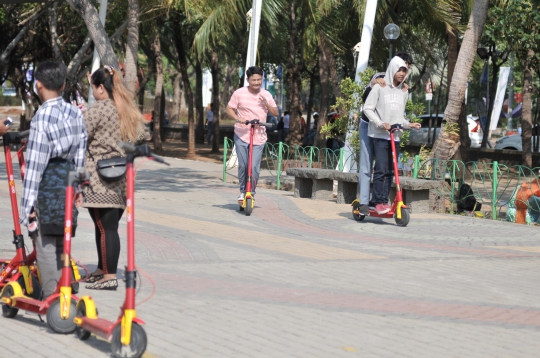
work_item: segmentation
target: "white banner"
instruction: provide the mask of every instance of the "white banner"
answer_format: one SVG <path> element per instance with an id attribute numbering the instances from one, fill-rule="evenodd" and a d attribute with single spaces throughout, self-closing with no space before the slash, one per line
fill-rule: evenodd
<path id="1" fill-rule="evenodd" d="M 492 113 L 490 126 L 489 130 L 496 130 L 498 122 L 501 112 L 505 96 L 508 79 L 510 71 L 510 67 L 501 67 L 500 69 L 499 78 L 496 95 L 493 104 L 493 109 Z"/>

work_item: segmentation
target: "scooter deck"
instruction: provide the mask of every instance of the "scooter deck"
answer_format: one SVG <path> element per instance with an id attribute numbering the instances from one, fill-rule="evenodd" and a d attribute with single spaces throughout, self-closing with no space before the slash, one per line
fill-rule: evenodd
<path id="1" fill-rule="evenodd" d="M 97 318 L 82 317 L 78 316 L 76 319 L 76 324 L 83 329 L 109 341 L 111 340 L 112 331 L 117 324 L 121 324 L 118 321 L 114 322 L 101 318 L 97 317 Z"/>

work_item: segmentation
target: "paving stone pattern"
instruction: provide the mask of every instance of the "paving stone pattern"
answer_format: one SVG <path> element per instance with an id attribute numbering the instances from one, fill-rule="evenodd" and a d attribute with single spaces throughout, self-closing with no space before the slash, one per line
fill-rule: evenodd
<path id="1" fill-rule="evenodd" d="M 142 278 L 138 294 L 138 316 L 145 321 L 149 342 L 146 357 L 538 357 L 540 349 L 540 228 L 474 218 L 445 215 L 413 214 L 408 228 L 397 227 L 393 220 L 369 218 L 362 222 L 354 222 L 349 205 L 339 205 L 330 200 L 294 199 L 292 193 L 258 188 L 254 212 L 250 218 L 238 211 L 237 185 L 221 182 L 221 166 L 210 163 L 170 159 L 171 168 L 145 161 L 139 168 L 136 188 L 137 262 Z M 4 339 L 0 340 L 0 357 L 110 357 L 110 344 L 93 336 L 83 343 L 73 335 L 55 335 L 38 316 L 20 311 L 15 319 L 0 318 Z M 79 219 L 80 224 L 73 242 L 73 256 L 93 271 L 97 260 L 91 220 L 86 210 L 82 210 Z M 0 164 L 1 257 L 13 256 L 11 213 L 3 158 Z M 95 300 L 101 317 L 116 319 L 123 300 L 124 286 L 122 282 L 117 292 L 98 292 L 82 289 L 80 295 L 90 294 Z M 122 251 L 118 275 L 122 275 L 126 257 L 125 220 L 121 222 Z"/>

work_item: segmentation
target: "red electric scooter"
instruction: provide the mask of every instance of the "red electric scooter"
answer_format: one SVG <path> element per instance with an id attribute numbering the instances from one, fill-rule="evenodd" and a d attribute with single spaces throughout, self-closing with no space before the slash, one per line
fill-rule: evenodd
<path id="1" fill-rule="evenodd" d="M 384 218 L 394 218 L 397 225 L 402 227 L 407 226 L 410 220 L 410 214 L 408 208 L 403 202 L 402 190 L 399 179 L 398 171 L 398 167 L 394 137 L 394 132 L 404 128 L 398 124 L 391 125 L 390 134 L 390 139 L 395 180 L 396 192 L 391 210 L 384 214 L 378 214 L 375 210 L 371 209 L 369 211 L 369 216 Z M 355 199 L 352 203 L 352 210 L 353 218 L 357 221 L 363 221 L 366 215 L 361 214 L 359 210 L 360 204 L 359 200 Z"/>
<path id="2" fill-rule="evenodd" d="M 141 325 L 145 323 L 137 317 L 135 308 L 136 290 L 135 243 L 135 232 L 134 195 L 135 181 L 133 164 L 136 157 L 147 157 L 157 162 L 169 165 L 163 159 L 152 153 L 148 145 L 133 146 L 129 144 L 120 142 L 120 147 L 126 151 L 126 191 L 127 235 L 127 265 L 125 273 L 126 295 L 120 314 L 116 321 L 110 321 L 99 317 L 93 299 L 89 296 L 82 297 L 77 305 L 77 316 L 74 321 L 77 325 L 76 334 L 82 340 L 88 339 L 92 333 L 111 342 L 111 349 L 114 357 L 140 357 L 146 349 L 147 343 L 147 336 Z"/>
<path id="3" fill-rule="evenodd" d="M 42 301 L 38 299 L 29 297 L 24 294 L 23 287 L 16 281 L 10 281 L 4 288 L 1 294 L 3 306 L 2 309 L 4 317 L 12 318 L 16 316 L 19 309 L 21 309 L 41 315 L 46 314 L 47 319 L 47 323 L 52 330 L 56 332 L 65 334 L 74 332 L 76 327 L 74 321 L 76 310 L 76 304 L 78 297 L 72 294 L 71 280 L 72 276 L 71 251 L 72 225 L 72 217 L 75 192 L 75 188 L 85 184 L 88 180 L 88 176 L 82 168 L 80 172 L 69 172 L 66 187 L 65 207 L 64 230 L 64 245 L 62 257 L 62 268 L 61 275 L 54 293 Z"/>
<path id="4" fill-rule="evenodd" d="M 243 200 L 238 202 L 240 211 L 245 211 L 245 216 L 250 216 L 253 210 L 255 201 L 254 197 L 252 193 L 253 186 L 252 169 L 253 147 L 253 143 L 254 133 L 255 127 L 260 126 L 270 127 L 271 125 L 264 122 L 260 122 L 257 118 L 252 120 L 246 120 L 245 124 L 250 126 L 250 142 L 248 160 L 248 169 L 245 194 Z"/>
<path id="5" fill-rule="evenodd" d="M 15 185 L 14 173 L 11 154 L 11 145 L 20 145 L 26 137 L 28 137 L 29 131 L 23 132 L 12 132 L 6 133 L 3 137 L 3 142 L 5 157 L 6 169 L 9 185 L 9 190 L 14 228 L 13 233 L 13 243 L 16 249 L 16 254 L 11 260 L 5 259 L 0 259 L 0 290 L 4 288 L 10 280 L 17 282 L 25 295 L 38 299 L 41 293 L 41 288 L 34 265 L 36 258 L 35 249 L 27 256 L 24 239 L 19 221 L 19 215 Z M 22 180 L 24 178 L 25 164 L 23 152 L 24 145 L 17 152 Z M 4 312 L 4 306 L 2 306 L 4 315 L 9 314 L 8 310 Z"/>
<path id="6" fill-rule="evenodd" d="M 14 237 L 13 243 L 16 248 L 16 255 L 11 259 L 0 259 L 0 291 L 10 281 L 17 281 L 27 296 L 34 298 L 39 298 L 41 291 L 41 286 L 39 280 L 39 273 L 35 267 L 36 253 L 33 239 L 32 242 L 33 250 L 27 256 L 24 239 L 19 222 L 19 215 L 15 185 L 14 173 L 11 155 L 11 146 L 20 146 L 17 151 L 21 180 L 24 180 L 26 166 L 25 168 L 24 150 L 29 131 L 20 132 L 10 132 L 2 136 L 5 156 L 6 169 L 9 185 L 9 191 L 14 225 L 14 229 L 13 233 Z M 80 274 L 77 265 L 72 261 L 72 288 L 74 293 L 78 293 Z"/>

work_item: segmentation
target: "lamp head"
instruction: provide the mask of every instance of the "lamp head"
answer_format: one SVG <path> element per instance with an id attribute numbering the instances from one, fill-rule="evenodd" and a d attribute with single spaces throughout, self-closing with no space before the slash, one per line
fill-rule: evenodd
<path id="1" fill-rule="evenodd" d="M 484 48 L 478 48 L 477 51 L 477 53 L 481 59 L 485 60 L 489 58 L 490 54 L 488 50 Z"/>
<path id="2" fill-rule="evenodd" d="M 384 29 L 384 35 L 386 39 L 390 41 L 394 41 L 398 39 L 400 35 L 400 29 L 396 24 L 392 23 L 387 25 L 386 25 Z"/>

